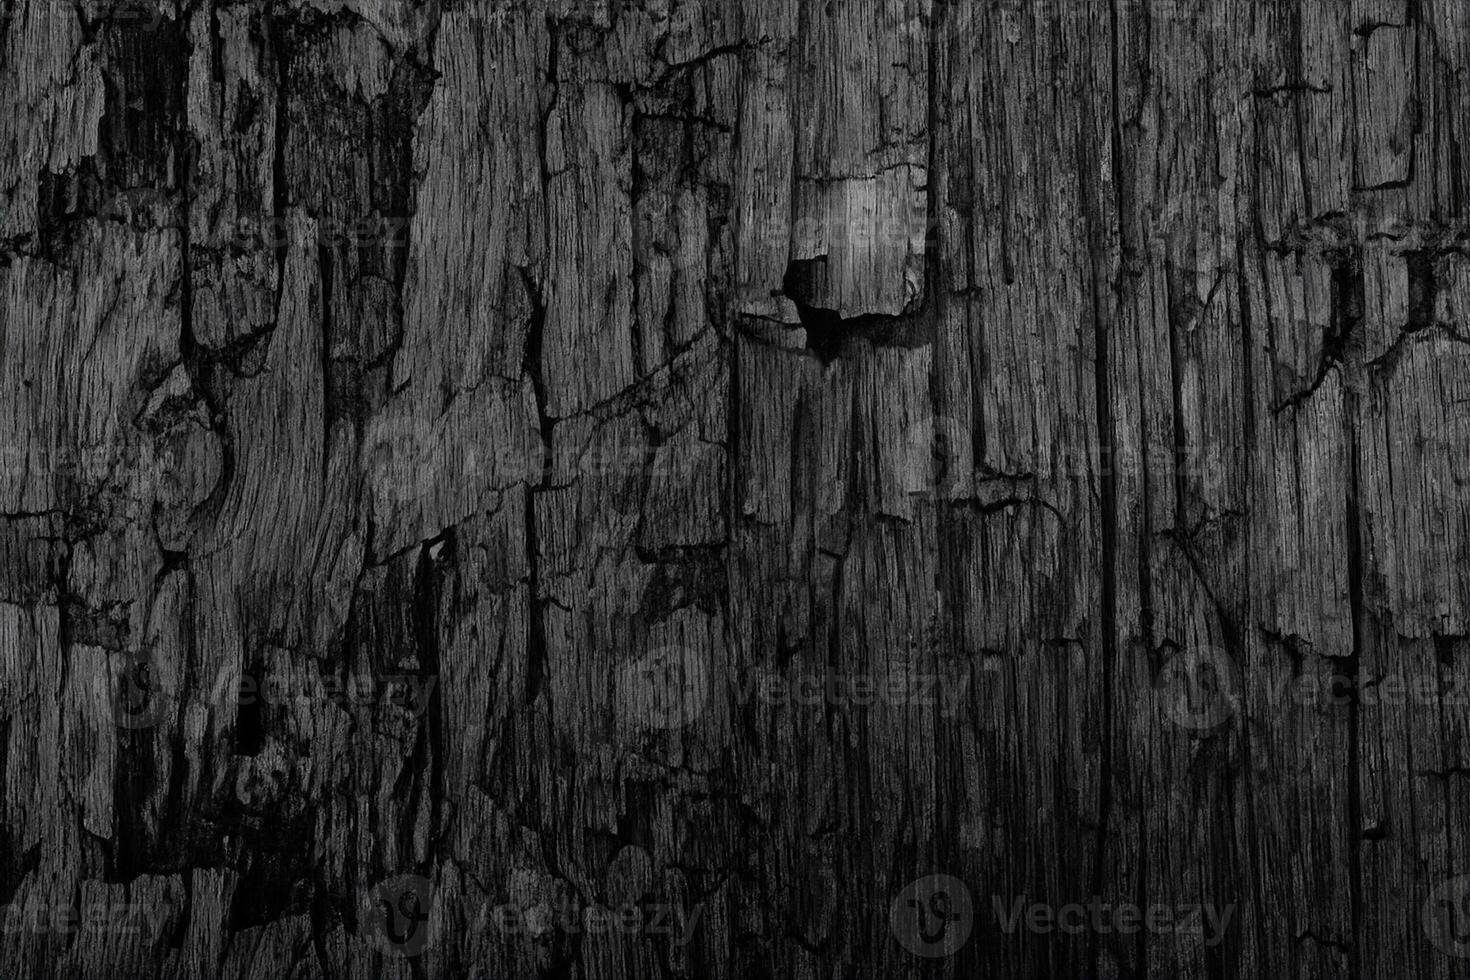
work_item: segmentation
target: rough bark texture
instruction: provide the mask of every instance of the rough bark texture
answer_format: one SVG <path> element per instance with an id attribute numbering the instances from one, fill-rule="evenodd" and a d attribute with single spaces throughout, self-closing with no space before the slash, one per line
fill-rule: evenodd
<path id="1" fill-rule="evenodd" d="M 1451 977 L 1470 961 L 1470 352 L 1470 6 L 1459 0 L 191 0 L 15 0 L 0 20 L 0 674 L 0 977 Z M 1117 919 L 1130 906 L 1167 910 L 1144 928 Z"/>

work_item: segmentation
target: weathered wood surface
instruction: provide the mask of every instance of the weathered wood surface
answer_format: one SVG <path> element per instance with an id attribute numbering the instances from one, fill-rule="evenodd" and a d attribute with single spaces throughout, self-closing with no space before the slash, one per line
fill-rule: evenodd
<path id="1" fill-rule="evenodd" d="M 1470 411 L 1470 5 L 1458 0 L 312 0 L 8 0 L 0 41 L 0 977 L 1451 977 L 1470 971 Z"/>

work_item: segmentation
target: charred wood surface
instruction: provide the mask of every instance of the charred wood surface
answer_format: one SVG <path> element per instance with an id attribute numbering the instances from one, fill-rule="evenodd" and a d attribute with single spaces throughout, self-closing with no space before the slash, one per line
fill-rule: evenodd
<path id="1" fill-rule="evenodd" d="M 4 0 L 0 40 L 0 978 L 347 978 L 1442 977 L 1470 971 L 1470 201 L 1470 5 L 1446 0 Z"/>

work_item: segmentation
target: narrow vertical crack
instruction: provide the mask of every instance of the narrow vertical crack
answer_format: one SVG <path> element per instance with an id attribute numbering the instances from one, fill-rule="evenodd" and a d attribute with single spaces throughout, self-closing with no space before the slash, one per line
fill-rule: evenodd
<path id="1" fill-rule="evenodd" d="M 330 432 L 334 419 L 341 413 L 343 417 L 347 417 L 340 383 L 341 379 L 333 369 L 333 322 L 332 309 L 334 278 L 334 258 L 332 248 L 324 242 L 317 245 L 319 311 L 321 332 L 319 357 L 322 376 L 322 423 L 324 436 Z M 323 477 L 325 480 L 325 460 L 323 460 Z"/>
<path id="2" fill-rule="evenodd" d="M 441 597 L 443 590 L 444 569 L 454 567 L 457 550 L 457 537 L 453 527 L 421 544 L 414 572 L 411 625 L 417 659 L 416 675 L 419 680 L 442 679 L 442 654 L 439 632 Z M 418 703 L 417 698 L 424 695 L 414 693 L 414 710 L 420 712 L 420 739 L 414 750 L 427 777 L 412 782 L 415 794 L 427 790 L 429 794 L 430 826 L 436 832 L 442 827 L 442 808 L 447 797 L 447 763 L 444 732 L 445 722 L 440 683 L 429 688 L 419 683 L 416 692 L 427 691 L 428 704 Z M 432 851 L 440 838 L 431 831 L 427 845 Z M 433 857 L 431 853 L 428 857 L 432 867 Z"/>
<path id="3" fill-rule="evenodd" d="M 538 415 L 540 456 L 535 466 L 531 467 L 525 490 L 524 543 L 527 550 L 527 571 L 530 609 L 528 617 L 526 703 L 534 702 L 546 684 L 548 649 L 543 618 L 546 604 L 542 596 L 541 567 L 542 563 L 541 544 L 536 519 L 536 496 L 551 486 L 554 460 L 553 454 L 554 420 L 546 413 L 547 395 L 541 364 L 542 347 L 545 331 L 546 303 L 530 270 L 519 269 L 530 308 L 530 319 L 524 356 L 523 370 L 532 382 Z"/>
<path id="4" fill-rule="evenodd" d="M 276 72 L 276 92 L 274 138 L 272 164 L 272 213 L 271 230 L 275 238 L 277 273 L 277 293 L 275 310 L 279 315 L 281 292 L 284 288 L 286 264 L 290 240 L 289 213 L 290 194 L 288 170 L 288 144 L 290 137 L 289 81 L 291 57 L 290 43 L 285 34 L 291 29 L 277 21 L 272 23 L 273 30 L 268 32 L 268 42 L 271 46 Z"/>
<path id="5" fill-rule="evenodd" d="M 1109 832 L 1112 828 L 1114 728 L 1114 672 L 1118 664 L 1117 554 L 1116 422 L 1113 415 L 1110 344 L 1112 324 L 1105 313 L 1110 299 L 1116 314 L 1121 306 L 1121 262 L 1111 282 L 1111 297 L 1105 297 L 1105 249 L 1096 220 L 1089 223 L 1092 258 L 1091 279 L 1094 358 L 1094 420 L 1099 459 L 1097 470 L 1101 575 L 1100 592 L 1101 701 L 1098 826 L 1091 880 L 1093 895 L 1105 894 Z M 1114 188 L 1125 187 L 1122 159 L 1124 141 L 1121 117 L 1122 69 L 1119 48 L 1121 27 L 1117 0 L 1112 0 L 1108 9 L 1110 71 L 1111 175 Z M 1087 958 L 1090 973 L 1101 975 L 1101 944 L 1095 935 L 1088 943 Z M 1121 201 L 1118 214 L 1120 241 L 1124 232 Z"/>
<path id="6" fill-rule="evenodd" d="M 1348 743 L 1347 750 L 1347 829 L 1350 895 L 1349 899 L 1352 942 L 1347 948 L 1349 975 L 1361 977 L 1364 910 L 1360 832 L 1363 825 L 1362 790 L 1360 772 L 1362 730 L 1358 687 L 1364 650 L 1368 640 L 1368 617 L 1364 594 L 1362 486 L 1359 416 L 1360 396 L 1356 383 L 1344 384 L 1343 407 L 1349 474 L 1345 504 L 1349 596 L 1353 650 L 1342 666 L 1354 680 L 1347 706 Z M 1343 356 L 1364 307 L 1364 280 L 1360 268 L 1344 263 L 1334 268 L 1332 301 L 1339 356 Z"/>

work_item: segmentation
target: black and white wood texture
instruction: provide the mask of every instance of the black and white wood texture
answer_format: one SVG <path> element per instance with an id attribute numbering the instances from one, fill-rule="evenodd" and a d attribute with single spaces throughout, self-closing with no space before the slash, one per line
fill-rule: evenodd
<path id="1" fill-rule="evenodd" d="M 1470 3 L 1442 0 L 5 0 L 0 22 L 0 977 L 119 978 L 1374 978 L 1470 976 L 1470 507 Z"/>

